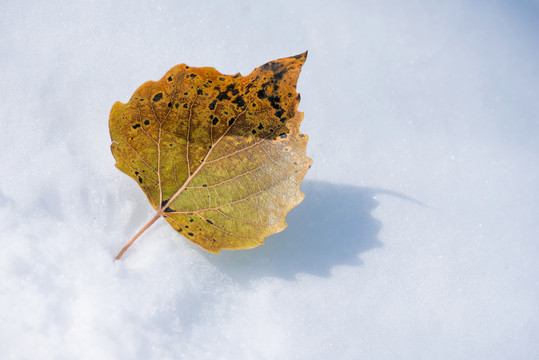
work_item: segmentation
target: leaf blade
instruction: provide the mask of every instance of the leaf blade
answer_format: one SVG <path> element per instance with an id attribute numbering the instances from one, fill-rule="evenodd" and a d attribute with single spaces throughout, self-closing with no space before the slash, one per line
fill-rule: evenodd
<path id="1" fill-rule="evenodd" d="M 137 181 L 158 213 L 163 216 L 174 229 L 196 244 L 211 252 L 218 252 L 222 249 L 242 249 L 260 245 L 266 237 L 286 228 L 285 215 L 304 198 L 299 188 L 302 180 L 312 161 L 305 154 L 307 137 L 298 130 L 304 114 L 297 110 L 300 98 L 295 89 L 300 70 L 306 58 L 305 53 L 293 57 L 276 60 L 260 66 L 244 77 L 240 75 L 224 75 L 212 68 L 192 68 L 186 65 L 179 65 L 169 70 L 160 81 L 144 83 L 135 93 L 127 104 L 116 103 L 111 110 L 110 125 L 112 142 L 111 149 L 117 161 L 116 166 Z"/>

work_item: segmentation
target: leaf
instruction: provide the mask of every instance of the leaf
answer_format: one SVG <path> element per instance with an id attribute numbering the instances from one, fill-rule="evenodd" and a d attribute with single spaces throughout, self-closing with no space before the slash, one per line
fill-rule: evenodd
<path id="1" fill-rule="evenodd" d="M 298 131 L 304 113 L 297 111 L 300 97 L 296 90 L 297 79 L 307 56 L 306 52 L 299 55 L 270 62 L 255 69 L 248 76 L 222 74 L 212 67 L 196 68 L 183 64 L 175 66 L 160 80 L 147 82 L 138 89 L 127 104 L 116 102 L 112 107 L 109 123 L 112 142 L 111 149 L 116 161 L 116 167 L 134 179 L 145 193 L 156 214 L 131 240 L 115 258 L 119 258 L 140 235 L 160 217 L 164 217 L 173 228 L 188 239 L 208 251 L 217 253 L 222 249 L 245 249 L 261 245 L 266 237 L 286 228 L 285 216 L 305 197 L 298 188 L 312 162 L 305 154 L 308 137 Z"/>

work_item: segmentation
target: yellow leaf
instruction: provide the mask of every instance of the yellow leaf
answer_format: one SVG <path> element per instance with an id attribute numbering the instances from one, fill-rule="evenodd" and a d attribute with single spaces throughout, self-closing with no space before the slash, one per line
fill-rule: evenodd
<path id="1" fill-rule="evenodd" d="M 304 113 L 297 111 L 300 97 L 296 90 L 297 79 L 307 56 L 307 52 L 299 55 L 270 62 L 255 69 L 248 75 L 224 75 L 211 67 L 197 68 L 183 64 L 175 66 L 160 80 L 147 82 L 138 89 L 127 104 L 116 102 L 112 108 L 109 123 L 112 142 L 111 149 L 119 169 L 134 179 L 145 193 L 156 214 L 131 240 L 116 257 L 117 260 L 139 236 L 160 217 L 164 217 L 174 229 L 194 243 L 211 252 L 217 253 L 222 249 L 245 249 L 261 245 L 267 236 L 285 229 L 285 215 L 304 198 L 299 187 L 312 161 L 305 155 L 307 136 L 298 131 Z"/>

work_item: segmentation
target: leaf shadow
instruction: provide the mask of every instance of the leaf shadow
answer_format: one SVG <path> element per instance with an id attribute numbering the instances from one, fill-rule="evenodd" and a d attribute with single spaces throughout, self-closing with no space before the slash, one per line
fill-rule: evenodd
<path id="1" fill-rule="evenodd" d="M 305 180 L 302 185 L 302 190 L 306 195 L 304 201 L 289 213 L 286 220 L 289 225 L 285 230 L 266 239 L 265 244 L 254 249 L 238 251 L 223 251 L 218 255 L 204 252 L 204 256 L 222 272 L 233 280 L 243 284 L 264 277 L 275 277 L 293 281 L 298 273 L 305 273 L 323 277 L 330 276 L 332 267 L 339 265 L 362 265 L 359 255 L 364 252 L 382 246 L 378 234 L 382 226 L 381 222 L 373 217 L 372 213 L 378 206 L 375 196 L 380 193 L 387 193 L 402 197 L 401 195 L 380 189 L 333 184 L 325 182 Z"/>

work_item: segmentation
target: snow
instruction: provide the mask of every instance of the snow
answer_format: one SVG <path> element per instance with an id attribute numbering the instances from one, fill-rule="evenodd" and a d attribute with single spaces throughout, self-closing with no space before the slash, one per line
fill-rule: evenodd
<path id="1" fill-rule="evenodd" d="M 0 320 L 0 358 L 5 359 L 396 359 L 539 359 L 539 167 L 539 50 L 538 3 L 534 1 L 343 1 L 201 2 L 197 1 L 95 2 L 3 2 L 0 6 Z M 109 149 L 108 114 L 114 101 L 127 101 L 136 88 L 148 79 L 157 80 L 176 63 L 214 67 L 226 74 L 245 73 L 270 60 L 310 50 L 298 84 L 305 118 L 301 130 L 309 135 L 308 155 L 315 161 L 302 187 L 307 199 L 287 216 L 289 227 L 254 250 L 208 254 L 180 236 L 161 220 L 140 238 L 121 261 L 111 262 L 118 250 L 153 214 L 137 184 L 116 169 Z"/>

